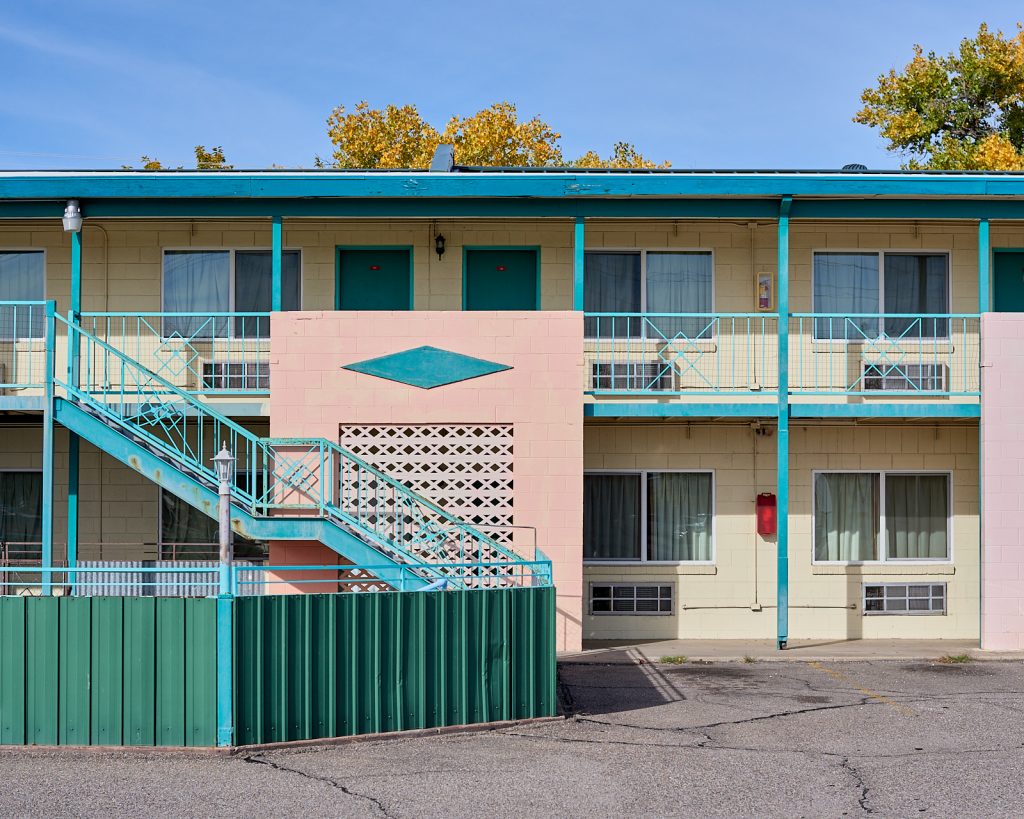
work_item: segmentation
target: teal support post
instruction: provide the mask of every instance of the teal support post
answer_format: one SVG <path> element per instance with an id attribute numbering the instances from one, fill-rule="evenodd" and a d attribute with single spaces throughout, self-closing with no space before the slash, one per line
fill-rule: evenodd
<path id="1" fill-rule="evenodd" d="M 778 223 L 778 417 L 777 452 L 777 643 L 780 650 L 786 648 L 788 642 L 789 576 L 788 532 L 789 514 L 789 259 L 789 213 L 793 198 L 786 196 L 781 201 Z"/>
<path id="2" fill-rule="evenodd" d="M 217 746 L 226 747 L 232 745 L 233 741 L 233 601 L 232 595 L 223 593 L 218 596 L 216 621 L 217 635 L 216 651 L 217 655 L 216 681 L 217 691 Z M 222 575 L 221 586 L 230 585 L 230 581 L 225 581 Z"/>
<path id="3" fill-rule="evenodd" d="M 283 228 L 281 216 L 273 216 L 272 221 L 272 298 L 271 311 L 276 312 L 283 310 L 282 257 L 282 250 Z"/>
<path id="4" fill-rule="evenodd" d="M 991 259 L 990 236 L 990 225 L 988 219 L 980 219 L 978 226 L 978 262 L 979 284 L 979 313 L 991 312 Z"/>
<path id="5" fill-rule="evenodd" d="M 43 485 L 42 489 L 41 562 L 43 569 L 41 581 L 41 594 L 46 597 L 52 593 L 53 574 L 50 570 L 53 565 L 54 459 L 54 372 L 55 316 L 56 306 L 54 301 L 47 301 L 45 309 L 46 332 L 45 355 L 45 403 L 43 425 L 43 442 L 42 461 Z"/>
<path id="6" fill-rule="evenodd" d="M 573 310 L 578 311 L 584 310 L 584 280 L 585 258 L 585 225 L 583 217 L 577 217 L 575 221 L 574 232 L 573 296 Z"/>
<path id="7" fill-rule="evenodd" d="M 68 569 L 75 568 L 77 561 L 79 526 L 79 468 L 80 440 L 78 435 L 68 430 L 68 466 L 67 535 L 66 557 Z M 80 322 L 82 306 L 82 230 L 70 233 L 71 247 L 71 284 L 69 320 L 76 325 Z M 68 359 L 69 363 L 67 376 L 69 384 L 74 387 L 80 386 L 80 337 L 76 332 L 69 335 Z M 75 575 L 69 572 L 68 579 L 69 591 L 74 588 Z"/>
<path id="8" fill-rule="evenodd" d="M 79 231 L 71 233 L 71 284 L 69 321 L 75 324 L 80 322 L 82 306 L 82 235 Z M 78 334 L 69 334 L 69 361 L 68 378 L 71 386 L 79 386 L 78 375 L 80 354 L 79 356 L 80 339 Z"/>

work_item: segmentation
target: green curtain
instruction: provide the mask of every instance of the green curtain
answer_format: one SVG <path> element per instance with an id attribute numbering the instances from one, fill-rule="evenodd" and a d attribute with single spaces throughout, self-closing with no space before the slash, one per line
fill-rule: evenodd
<path id="1" fill-rule="evenodd" d="M 822 473 L 815 476 L 814 495 L 815 559 L 822 561 L 865 561 L 878 559 L 877 540 L 879 525 L 879 475 L 875 473 Z"/>
<path id="2" fill-rule="evenodd" d="M 598 474 L 584 476 L 584 558 L 603 560 L 640 560 L 640 474 Z"/>
<path id="3" fill-rule="evenodd" d="M 647 484 L 648 492 L 647 504 L 649 559 L 667 561 L 710 561 L 712 557 L 711 475 L 707 473 L 690 473 L 660 472 L 648 474 Z"/>
<path id="4" fill-rule="evenodd" d="M 887 475 L 885 483 L 886 553 L 888 558 L 905 559 L 948 559 L 949 480 L 947 475 Z"/>

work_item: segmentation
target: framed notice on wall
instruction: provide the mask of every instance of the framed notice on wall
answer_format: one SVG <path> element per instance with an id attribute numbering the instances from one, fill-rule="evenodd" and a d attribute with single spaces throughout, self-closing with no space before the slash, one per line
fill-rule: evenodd
<path id="1" fill-rule="evenodd" d="M 775 274 L 771 272 L 759 272 L 755 274 L 755 310 L 761 312 L 774 312 L 776 308 L 775 281 Z"/>

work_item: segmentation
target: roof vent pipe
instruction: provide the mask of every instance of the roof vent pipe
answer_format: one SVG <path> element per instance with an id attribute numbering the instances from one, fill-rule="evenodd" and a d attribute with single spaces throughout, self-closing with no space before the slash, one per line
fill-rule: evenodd
<path id="1" fill-rule="evenodd" d="M 858 163 L 850 163 L 852 164 L 847 164 L 842 167 L 842 171 L 864 171 L 868 170 L 866 166 L 862 164 Z"/>
<path id="2" fill-rule="evenodd" d="M 454 165 L 454 145 L 450 144 L 440 144 L 436 148 L 429 168 L 430 172 L 452 172 Z"/>

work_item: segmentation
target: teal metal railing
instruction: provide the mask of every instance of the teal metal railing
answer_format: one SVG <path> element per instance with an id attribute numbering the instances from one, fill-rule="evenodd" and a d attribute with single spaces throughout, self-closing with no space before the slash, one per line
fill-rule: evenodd
<path id="1" fill-rule="evenodd" d="M 522 557 L 336 444 L 324 439 L 264 439 L 215 411 L 183 389 L 156 374 L 66 318 L 55 317 L 68 333 L 68 379 L 54 379 L 67 398 L 107 424 L 129 435 L 209 489 L 219 486 L 211 456 L 222 445 L 236 457 L 232 501 L 256 517 L 275 513 L 310 514 L 325 518 L 358 535 L 398 561 L 417 564 L 520 561 Z"/>
<path id="2" fill-rule="evenodd" d="M 152 372 L 188 392 L 201 393 L 269 394 L 270 314 L 250 312 L 184 313 L 159 312 L 90 312 L 81 314 L 79 323 L 85 331 L 121 351 Z"/>
<path id="3" fill-rule="evenodd" d="M 790 317 L 790 392 L 807 395 L 877 395 L 935 397 L 971 397 L 980 395 L 980 316 L 976 314 L 847 314 L 799 313 Z"/>
<path id="4" fill-rule="evenodd" d="M 774 314 L 742 313 L 586 313 L 584 319 L 587 380 L 586 391 L 593 395 L 664 395 L 741 394 L 778 390 L 778 369 L 777 318 Z"/>
<path id="5" fill-rule="evenodd" d="M 45 388 L 49 374 L 46 364 L 46 303 L 42 301 L 0 301 L 0 394 L 12 390 Z"/>

